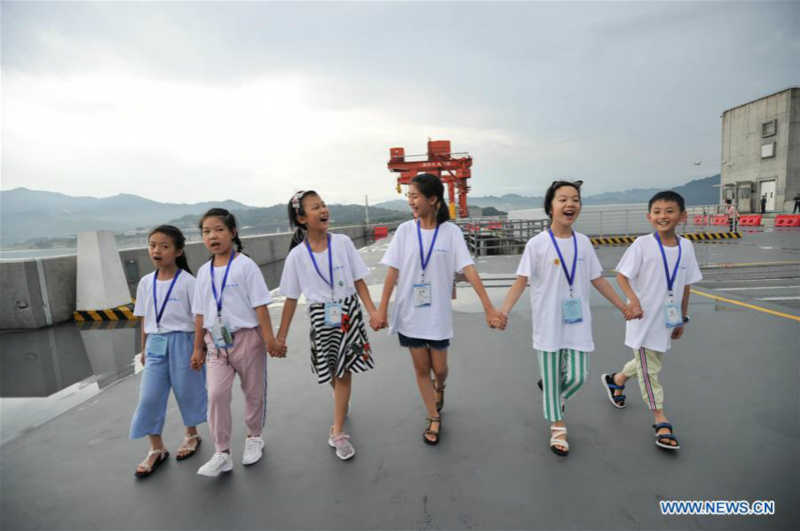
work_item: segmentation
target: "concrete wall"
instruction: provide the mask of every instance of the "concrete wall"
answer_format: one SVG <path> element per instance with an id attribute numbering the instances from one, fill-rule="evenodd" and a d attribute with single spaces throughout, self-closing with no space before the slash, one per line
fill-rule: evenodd
<path id="1" fill-rule="evenodd" d="M 775 211 L 785 211 L 800 186 L 800 176 L 796 170 L 790 171 L 790 160 L 795 164 L 800 164 L 799 141 L 797 137 L 799 127 L 797 106 L 800 101 L 800 88 L 791 88 L 723 112 L 722 120 L 721 181 L 720 202 L 724 201 L 726 191 L 734 187 L 736 202 L 742 212 L 756 211 L 760 209 L 761 183 L 774 180 L 776 185 Z M 762 124 L 777 119 L 777 131 L 775 136 L 762 137 Z M 762 145 L 775 142 L 775 157 L 761 158 Z M 749 198 L 742 197 L 742 186 L 749 182 L 751 193 Z"/>
<path id="2" fill-rule="evenodd" d="M 76 307 L 77 271 L 77 256 L 60 257 L 0 262 L 0 329 L 34 329 L 70 320 Z M 260 266 L 269 287 L 273 289 L 278 287 L 284 259 L 289 250 L 292 235 L 287 233 L 242 237 L 244 251 Z M 120 256 L 132 298 L 134 296 L 139 279 L 144 275 L 154 270 L 146 248 L 120 250 Z M 210 256 L 202 242 L 187 243 L 186 254 L 191 268 L 195 273 Z M 352 226 L 333 229 L 332 231 L 347 234 L 358 248 L 366 245 L 372 230 L 364 226 Z M 393 230 L 399 223 L 381 224 Z"/>

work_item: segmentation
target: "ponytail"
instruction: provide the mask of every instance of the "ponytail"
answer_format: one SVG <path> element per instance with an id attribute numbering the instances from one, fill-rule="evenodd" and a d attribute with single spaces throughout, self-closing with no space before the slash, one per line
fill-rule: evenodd
<path id="1" fill-rule="evenodd" d="M 305 232 L 307 228 L 305 224 L 299 222 L 298 217 L 305 214 L 302 202 L 304 198 L 313 195 L 318 195 L 314 190 L 300 191 L 293 196 L 288 205 L 288 216 L 291 227 L 296 228 L 290 244 L 290 251 L 305 240 Z"/>
<path id="2" fill-rule="evenodd" d="M 181 231 L 177 227 L 170 225 L 160 225 L 151 231 L 148 237 L 148 240 L 154 233 L 161 233 L 171 238 L 176 249 L 183 252 L 185 248 L 185 237 Z M 176 265 L 190 274 L 193 274 L 188 264 L 188 262 L 184 251 L 181 255 L 176 257 Z"/>
<path id="3" fill-rule="evenodd" d="M 305 231 L 302 227 L 298 227 L 293 234 L 292 239 L 290 245 L 290 252 L 296 246 L 301 244 L 305 239 Z"/>
<path id="4" fill-rule="evenodd" d="M 449 208 L 444 199 L 444 188 L 443 184 L 439 178 L 429 173 L 422 173 L 414 177 L 411 182 L 420 193 L 427 198 L 435 197 L 437 199 L 436 208 L 436 221 L 437 225 L 441 225 L 450 219 L 450 215 Z"/>

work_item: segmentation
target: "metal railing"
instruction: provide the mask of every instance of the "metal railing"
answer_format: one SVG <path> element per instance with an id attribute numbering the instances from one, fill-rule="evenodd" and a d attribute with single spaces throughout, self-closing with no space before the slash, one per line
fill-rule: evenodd
<path id="1" fill-rule="evenodd" d="M 498 218 L 466 218 L 453 221 L 462 230 L 470 253 L 474 256 L 514 254 L 521 254 L 530 238 L 546 229 L 549 224 L 549 220 L 510 220 Z"/>

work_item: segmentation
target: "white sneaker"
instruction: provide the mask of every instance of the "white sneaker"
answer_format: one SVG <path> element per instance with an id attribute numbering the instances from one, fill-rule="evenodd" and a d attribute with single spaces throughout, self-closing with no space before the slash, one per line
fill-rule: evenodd
<path id="1" fill-rule="evenodd" d="M 336 449 L 336 455 L 342 460 L 348 460 L 355 456 L 355 451 L 349 440 L 350 436 L 343 432 L 342 432 L 335 436 L 331 435 L 328 442 L 330 446 Z"/>
<path id="2" fill-rule="evenodd" d="M 228 472 L 232 470 L 233 466 L 233 460 L 229 453 L 226 453 L 215 453 L 208 462 L 198 469 L 197 474 L 208 477 L 217 477 L 223 472 Z"/>
<path id="3" fill-rule="evenodd" d="M 255 463 L 261 459 L 265 444 L 261 436 L 249 437 L 246 439 L 243 457 L 243 465 L 250 465 Z"/>

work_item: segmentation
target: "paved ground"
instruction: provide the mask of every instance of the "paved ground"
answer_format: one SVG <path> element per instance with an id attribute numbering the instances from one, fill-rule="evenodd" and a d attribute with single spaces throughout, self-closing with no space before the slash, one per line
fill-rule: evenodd
<path id="1" fill-rule="evenodd" d="M 524 295 L 505 333 L 487 330 L 476 298 L 469 288 L 460 288 L 454 307 L 455 330 L 441 444 L 432 448 L 421 442 L 424 417 L 408 354 L 386 333 L 370 335 L 378 364 L 375 371 L 355 377 L 353 407 L 347 426 L 358 454 L 351 462 L 339 462 L 325 442 L 333 405 L 327 387 L 316 385 L 308 367 L 307 321 L 299 310 L 289 337 L 290 358 L 270 361 L 267 449 L 263 461 L 247 469 L 240 464 L 244 430 L 241 414 L 234 416 L 235 471 L 218 479 L 199 478 L 194 472 L 213 452 L 208 435 L 197 457 L 185 462 L 170 461 L 151 478 L 136 481 L 132 471 L 145 452 L 144 443 L 126 438 L 138 391 L 138 374 L 106 387 L 98 396 L 2 446 L 0 522 L 4 529 L 793 529 L 800 520 L 800 413 L 798 345 L 800 322 L 782 314 L 794 312 L 771 301 L 756 301 L 744 291 L 717 291 L 714 282 L 727 279 L 714 271 L 701 291 L 775 312 L 769 313 L 700 296 L 691 298 L 692 325 L 668 356 L 661 378 L 666 388 L 667 411 L 684 448 L 670 455 L 654 447 L 650 415 L 633 385 L 627 410 L 612 409 L 599 383 L 600 373 L 618 370 L 630 355 L 623 346 L 623 320 L 605 301 L 592 297 L 596 350 L 591 359 L 591 380 L 567 406 L 572 452 L 566 460 L 548 450 L 548 423 L 542 418 L 535 357 L 531 349 L 530 312 Z M 661 516 L 657 502 L 665 500 L 774 500 L 775 516 Z M 793 259 L 791 249 L 763 256 L 757 241 L 745 240 L 748 246 L 730 246 L 718 263 Z M 501 285 L 516 270 L 516 257 L 479 259 L 478 269 Z M 165 437 L 168 447 L 174 450 L 182 435 L 175 403 L 171 402 Z M 383 270 L 376 265 L 386 241 L 362 252 L 374 269 L 372 291 L 379 293 Z M 599 251 L 605 268 L 613 268 L 618 250 Z M 491 297 L 500 303 L 506 289 L 490 288 Z M 234 392 L 234 411 L 243 411 L 242 394 Z M 272 310 L 273 320 L 281 309 L 278 303 Z"/>

